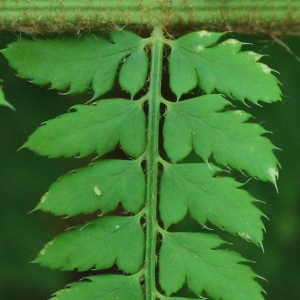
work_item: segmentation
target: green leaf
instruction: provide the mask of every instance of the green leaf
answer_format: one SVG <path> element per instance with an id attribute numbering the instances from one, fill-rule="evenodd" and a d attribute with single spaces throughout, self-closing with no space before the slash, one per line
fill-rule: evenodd
<path id="1" fill-rule="evenodd" d="M 18 71 L 18 76 L 22 78 L 31 79 L 33 83 L 40 85 L 51 83 L 51 87 L 60 90 L 70 87 L 68 93 L 82 93 L 91 85 L 94 91 L 94 99 L 109 91 L 113 87 L 118 67 L 122 59 L 140 48 L 144 40 L 133 33 L 128 31 L 118 31 L 110 34 L 111 42 L 100 35 L 88 35 L 83 39 L 71 38 L 52 40 L 46 40 L 36 39 L 32 40 L 20 39 L 16 42 L 9 45 L 7 49 L 2 50 L 3 55 L 9 60 L 11 66 Z"/>
<path id="2" fill-rule="evenodd" d="M 58 268 L 66 270 L 72 270 L 77 269 L 80 271 L 85 271 L 94 267 L 98 270 L 110 268 L 116 262 L 119 268 L 127 273 L 136 273 L 142 267 L 144 260 L 144 249 L 145 239 L 143 230 L 140 223 L 140 215 L 132 217 L 105 216 L 91 222 L 82 226 L 76 226 L 74 230 L 62 234 L 52 241 L 47 244 L 41 251 L 34 262 L 53 269 Z"/>
<path id="3" fill-rule="evenodd" d="M 193 60 L 187 58 L 186 52 L 183 56 L 180 52 L 180 48 L 177 47 L 183 44 L 186 48 L 190 50 L 195 48 L 195 45 L 199 44 L 199 36 L 201 37 L 202 47 L 208 47 L 216 43 L 219 39 L 225 33 L 212 33 L 211 32 L 209 36 L 207 31 L 203 30 L 198 32 L 188 34 L 183 36 L 172 43 L 172 49 L 169 60 L 170 86 L 172 90 L 176 95 L 178 100 L 183 94 L 187 93 L 196 87 L 198 82 L 198 76 L 194 64 Z"/>
<path id="4" fill-rule="evenodd" d="M 175 297 L 166 297 L 162 299 L 167 300 L 199 300 L 199 298 L 195 299 L 197 298 L 189 298 Z M 204 297 L 203 299 L 205 299 Z"/>
<path id="5" fill-rule="evenodd" d="M 23 146 L 36 152 L 40 155 L 48 156 L 52 158 L 61 156 L 70 157 L 79 154 L 83 157 L 88 155 L 96 151 L 99 156 L 102 156 L 115 148 L 119 142 L 124 152 L 135 158 L 139 157 L 145 151 L 146 135 L 146 118 L 142 108 L 143 101 L 137 101 L 121 99 L 99 100 L 93 105 L 77 105 L 73 107 L 76 111 L 61 116 L 55 119 L 48 121 L 34 132 Z"/>
<path id="6" fill-rule="evenodd" d="M 120 71 L 120 77 L 119 79 L 121 87 L 126 91 L 130 93 L 132 98 L 136 95 L 136 94 L 145 84 L 148 72 L 148 68 L 149 60 L 147 55 L 143 49 L 139 49 L 133 53 L 127 58 L 122 67 Z"/>
<path id="7" fill-rule="evenodd" d="M 51 186 L 49 190 L 42 198 L 36 209 L 40 209 L 54 214 L 60 216 L 65 215 L 69 217 L 82 213 L 91 213 L 99 209 L 104 213 L 109 212 L 117 208 L 118 204 L 121 202 L 125 210 L 136 214 L 144 204 L 145 200 L 145 177 L 142 169 L 140 163 L 132 160 L 104 160 L 98 162 L 91 166 L 77 170 L 73 173 L 66 174 Z M 136 183 L 133 186 L 132 182 Z"/>
<path id="8" fill-rule="evenodd" d="M 257 282 L 253 280 L 256 276 L 248 266 L 240 264 L 247 261 L 234 252 L 225 250 L 215 250 L 224 243 L 221 239 L 211 234 L 193 233 L 169 233 L 164 231 L 159 263 L 160 265 L 159 280 L 162 288 L 168 296 L 176 292 L 183 286 L 186 280 L 189 289 L 197 295 L 201 295 L 204 290 L 212 299 L 249 300 L 260 300 L 264 297 L 261 295 L 262 289 Z"/>
<path id="9" fill-rule="evenodd" d="M 164 164 L 164 172 L 161 180 L 160 197 L 160 213 L 166 229 L 172 224 L 179 222 L 184 218 L 188 211 L 193 219 L 203 225 L 208 221 L 220 228 L 224 228 L 231 233 L 238 234 L 245 239 L 261 245 L 262 243 L 264 226 L 260 218 L 264 215 L 251 203 L 258 201 L 251 196 L 245 191 L 238 188 L 243 185 L 228 177 L 212 177 L 221 170 L 211 165 L 192 163 L 194 164 L 180 164 L 176 165 Z"/>
<path id="10" fill-rule="evenodd" d="M 4 106 L 8 107 L 13 110 L 15 111 L 16 110 L 5 98 L 5 96 L 3 92 L 3 87 L 0 87 L 0 106 Z"/>
<path id="11" fill-rule="evenodd" d="M 255 104 L 259 101 L 268 102 L 273 102 L 281 99 L 281 93 L 275 76 L 271 74 L 271 69 L 264 64 L 256 62 L 263 56 L 250 51 L 240 52 L 243 43 L 233 39 L 229 39 L 213 47 L 206 48 L 213 45 L 224 33 L 210 33 L 206 31 L 200 31 L 188 34 L 171 43 L 172 50 L 169 59 L 170 87 L 177 97 L 177 99 L 194 88 L 198 84 L 204 90 L 206 94 L 211 94 L 216 90 L 221 93 L 231 96 L 238 100 L 243 101 L 247 99 Z"/>
<path id="12" fill-rule="evenodd" d="M 73 283 L 68 287 L 63 290 L 57 292 L 53 298 L 50 299 L 55 300 L 89 300 L 93 299 L 110 300 L 114 299 L 123 300 L 144 300 L 143 290 L 142 289 L 139 282 L 139 277 L 135 275 L 131 276 L 117 275 L 103 275 L 99 276 L 92 276 L 86 277 L 84 281 Z"/>
<path id="13" fill-rule="evenodd" d="M 275 146 L 266 138 L 261 135 L 268 132 L 258 124 L 250 123 L 244 123 L 252 116 L 240 110 L 222 111 L 230 103 L 219 95 L 207 95 L 175 103 L 170 102 L 166 102 L 167 110 L 164 126 L 164 147 L 168 155 L 174 163 L 185 158 L 193 149 L 206 163 L 212 154 L 216 162 L 229 166 L 241 171 L 245 171 L 250 175 L 258 178 L 262 180 L 267 180 L 275 184 L 278 176 L 277 166 L 278 162 L 273 152 Z"/>

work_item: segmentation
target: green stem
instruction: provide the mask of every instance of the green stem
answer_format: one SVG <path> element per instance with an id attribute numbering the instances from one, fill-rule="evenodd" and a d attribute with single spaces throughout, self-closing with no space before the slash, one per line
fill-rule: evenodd
<path id="1" fill-rule="evenodd" d="M 156 268 L 156 254 L 157 232 L 157 194 L 158 172 L 158 166 L 159 154 L 158 149 L 159 129 L 160 109 L 161 87 L 162 72 L 163 50 L 164 45 L 162 41 L 163 39 L 163 35 L 160 28 L 156 27 L 152 36 L 153 40 L 151 56 L 151 62 L 149 96 L 148 104 L 149 110 L 148 114 L 147 143 L 147 182 L 146 205 L 146 245 L 145 272 L 146 300 L 154 300 L 156 292 L 155 274 Z"/>
<path id="2" fill-rule="evenodd" d="M 159 20 L 164 27 L 178 27 L 191 26 L 195 29 L 218 30 L 229 30 L 243 32 L 300 33 L 300 2 L 283 0 L 231 0 L 227 1 L 221 0 L 170 0 L 166 1 L 158 0 L 100 0 L 96 1 L 88 0 L 20 0 L 16 1 L 10 0 L 2 0 L 0 4 L 0 30 L 17 30 L 29 32 L 40 32 L 77 31 L 90 29 L 101 30 L 131 25 L 145 27 L 151 26 Z"/>

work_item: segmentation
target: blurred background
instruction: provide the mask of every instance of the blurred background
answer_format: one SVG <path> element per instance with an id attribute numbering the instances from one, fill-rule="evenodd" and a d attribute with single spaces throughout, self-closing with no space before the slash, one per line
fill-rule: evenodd
<path id="1" fill-rule="evenodd" d="M 17 77 L 14 70 L 10 69 L 4 57 L 0 55 L 0 78 L 4 80 L 3 89 L 7 100 L 15 107 L 16 111 L 0 105 L 0 300 L 34 299 L 38 300 L 47 299 L 56 291 L 63 288 L 68 283 L 81 277 L 74 272 L 62 272 L 58 270 L 51 270 L 30 263 L 45 243 L 72 225 L 72 220 L 59 218 L 40 212 L 29 213 L 36 205 L 48 188 L 58 177 L 71 170 L 88 162 L 76 159 L 57 159 L 53 160 L 39 156 L 25 149 L 18 151 L 31 133 L 43 122 L 67 111 L 72 105 L 85 102 L 91 98 L 92 94 L 87 93 L 81 96 L 63 96 L 48 87 L 36 86 Z M 264 252 L 258 247 L 220 231 L 215 232 L 233 244 L 233 248 L 250 260 L 257 262 L 250 265 L 256 273 L 268 280 L 259 280 L 267 294 L 264 298 L 275 300 L 280 299 L 299 300 L 300 272 L 300 96 L 300 59 L 300 37 L 284 37 L 279 40 L 264 35 L 254 36 L 231 34 L 233 37 L 252 44 L 244 46 L 243 50 L 250 50 L 267 55 L 261 61 L 265 63 L 278 72 L 277 76 L 282 84 L 283 101 L 279 103 L 248 107 L 244 105 L 239 106 L 249 112 L 255 117 L 255 121 L 273 133 L 267 136 L 283 151 L 275 151 L 282 167 L 278 184 L 279 194 L 270 183 L 251 180 L 244 186 L 253 195 L 267 204 L 259 206 L 271 221 L 264 220 L 267 231 L 264 241 Z M 5 48 L 7 44 L 17 39 L 20 35 L 0 32 L 0 49 Z M 196 231 L 199 226 L 188 218 L 180 224 L 181 230 Z M 81 222 L 86 218 L 82 215 Z"/>

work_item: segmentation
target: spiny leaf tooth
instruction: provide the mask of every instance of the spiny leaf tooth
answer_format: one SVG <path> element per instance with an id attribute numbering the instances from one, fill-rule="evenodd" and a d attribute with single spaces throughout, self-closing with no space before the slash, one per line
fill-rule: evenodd
<path id="1" fill-rule="evenodd" d="M 259 64 L 261 67 L 264 73 L 269 74 L 272 72 L 272 69 L 267 66 L 266 64 L 260 63 Z"/>
<path id="2" fill-rule="evenodd" d="M 5 106 L 10 108 L 11 110 L 16 111 L 15 107 L 12 105 L 7 101 L 3 92 L 3 88 L 4 87 L 0 86 L 0 106 Z"/>
<path id="3" fill-rule="evenodd" d="M 279 191 L 277 185 L 277 180 L 279 176 L 279 173 L 277 168 L 271 167 L 267 169 L 269 170 L 268 171 L 270 178 L 269 176 L 269 181 L 272 182 L 275 187 L 275 188 L 278 194 Z"/>
<path id="4" fill-rule="evenodd" d="M 259 61 L 261 58 L 265 56 L 266 55 L 262 55 L 252 51 L 248 51 L 245 53 L 247 53 L 251 56 L 253 57 L 254 61 Z"/>

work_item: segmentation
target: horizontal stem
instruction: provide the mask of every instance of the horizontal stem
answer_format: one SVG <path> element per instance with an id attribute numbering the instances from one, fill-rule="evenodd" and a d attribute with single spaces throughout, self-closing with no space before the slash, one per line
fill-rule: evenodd
<path id="1" fill-rule="evenodd" d="M 116 29 L 128 25 L 151 29 L 158 21 L 167 28 L 178 28 L 185 30 L 190 27 L 194 29 L 221 30 L 231 30 L 239 32 L 251 33 L 263 32 L 277 34 L 300 34 L 300 1 L 282 0 L 213 0 L 122 0 L 21 0 L 1 0 L 0 5 L 0 30 L 14 30 L 32 33 L 39 32 L 51 32 L 110 29 Z"/>

